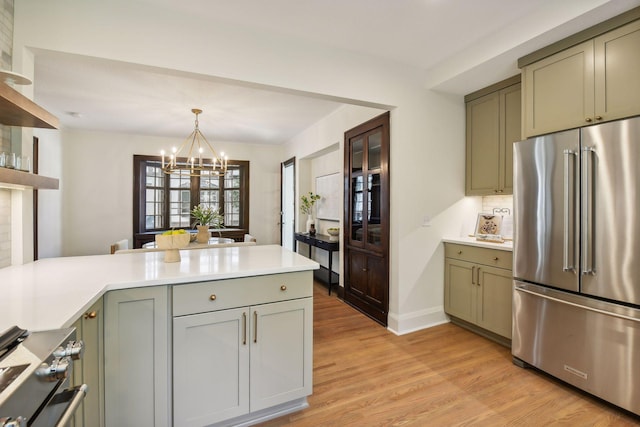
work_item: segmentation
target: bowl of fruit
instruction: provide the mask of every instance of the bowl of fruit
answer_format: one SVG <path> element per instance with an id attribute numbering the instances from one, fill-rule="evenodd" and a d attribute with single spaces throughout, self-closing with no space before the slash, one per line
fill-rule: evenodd
<path id="1" fill-rule="evenodd" d="M 179 249 L 187 247 L 190 241 L 190 234 L 181 228 L 177 230 L 169 230 L 161 234 L 155 236 L 156 244 L 157 248 L 165 250 L 165 255 L 164 262 L 179 262 L 181 258 L 180 257 Z"/>
<path id="2" fill-rule="evenodd" d="M 329 227 L 331 228 L 327 228 L 327 234 L 331 235 L 330 236 L 330 240 L 339 240 L 340 229 L 336 227 Z"/>

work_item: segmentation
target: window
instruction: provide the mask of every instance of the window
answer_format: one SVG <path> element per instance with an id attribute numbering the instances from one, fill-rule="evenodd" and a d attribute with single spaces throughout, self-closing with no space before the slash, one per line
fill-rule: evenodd
<path id="1" fill-rule="evenodd" d="M 219 177 L 206 170 L 201 175 L 192 177 L 186 170 L 168 175 L 161 170 L 161 157 L 134 155 L 134 230 L 136 234 L 176 228 L 191 228 L 194 224 L 190 213 L 193 207 L 200 203 L 220 210 L 224 217 L 225 228 L 248 230 L 249 186 L 249 161 L 228 161 L 228 170 L 224 176 Z"/>

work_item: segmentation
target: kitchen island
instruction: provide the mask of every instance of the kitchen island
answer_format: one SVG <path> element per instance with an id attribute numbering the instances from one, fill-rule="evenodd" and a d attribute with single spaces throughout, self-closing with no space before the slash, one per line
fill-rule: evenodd
<path id="1" fill-rule="evenodd" d="M 312 348 L 312 270 L 319 268 L 317 263 L 278 246 L 263 245 L 181 251 L 182 262 L 164 263 L 164 252 L 153 252 L 47 259 L 0 270 L 0 287 L 3 297 L 0 301 L 0 330 L 15 324 L 31 331 L 80 325 L 86 319 L 103 316 L 96 343 L 103 348 L 95 354 L 103 373 L 90 376 L 101 379 L 93 388 L 94 395 L 104 393 L 104 399 L 99 399 L 101 424 L 151 426 L 224 424 L 229 421 L 252 423 L 306 407 L 306 396 L 311 394 Z M 103 313 L 87 312 L 97 306 L 104 307 Z M 85 359 L 83 365 L 96 363 Z"/>

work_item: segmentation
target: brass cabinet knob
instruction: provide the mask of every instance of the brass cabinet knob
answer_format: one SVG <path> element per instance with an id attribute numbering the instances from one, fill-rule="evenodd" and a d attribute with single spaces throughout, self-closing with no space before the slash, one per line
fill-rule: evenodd
<path id="1" fill-rule="evenodd" d="M 494 261 L 498 261 L 500 259 L 498 257 L 494 257 L 493 259 Z"/>
<path id="2" fill-rule="evenodd" d="M 280 288 L 281 291 L 286 291 L 287 289 L 286 285 L 281 285 Z"/>
<path id="3" fill-rule="evenodd" d="M 463 254 L 462 253 L 462 250 L 460 250 L 456 253 L 459 255 Z"/>
<path id="4" fill-rule="evenodd" d="M 598 121 L 602 120 L 604 118 L 601 116 L 597 116 L 594 118 Z"/>
<path id="5" fill-rule="evenodd" d="M 584 120 L 588 123 L 592 122 L 592 118 L 588 117 Z"/>
<path id="6" fill-rule="evenodd" d="M 209 298 L 211 301 L 215 301 L 217 297 L 216 296 L 215 294 L 211 294 Z"/>
<path id="7" fill-rule="evenodd" d="M 93 311 L 92 312 L 88 312 L 83 315 L 84 319 L 93 319 L 97 317 L 97 312 Z"/>

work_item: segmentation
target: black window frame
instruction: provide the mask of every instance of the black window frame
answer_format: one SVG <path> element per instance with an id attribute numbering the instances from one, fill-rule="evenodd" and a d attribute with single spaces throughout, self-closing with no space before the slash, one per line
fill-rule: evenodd
<path id="1" fill-rule="evenodd" d="M 149 163 L 156 167 L 161 164 L 161 156 L 133 155 L 134 176 L 133 191 L 133 226 L 134 236 L 149 234 L 155 234 L 170 229 L 169 202 L 170 179 L 164 179 L 164 211 L 162 215 L 163 221 L 162 226 L 158 228 L 146 228 L 146 171 Z M 239 201 L 239 225 L 229 226 L 233 231 L 247 233 L 249 229 L 249 161 L 228 160 L 228 168 L 237 168 L 239 172 L 240 183 L 239 190 L 240 194 Z M 191 209 L 200 203 L 200 176 L 192 176 L 190 180 L 190 203 Z M 225 198 L 225 180 L 223 175 L 220 179 L 219 187 L 220 197 L 219 201 L 222 213 L 224 213 Z M 186 159 L 178 159 L 178 161 L 186 162 Z"/>

